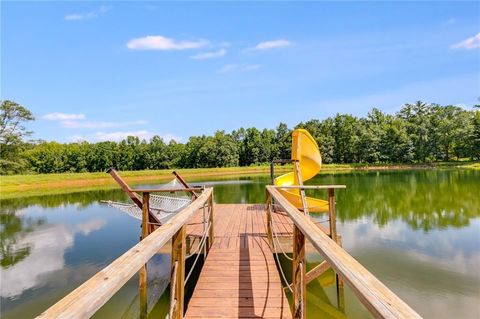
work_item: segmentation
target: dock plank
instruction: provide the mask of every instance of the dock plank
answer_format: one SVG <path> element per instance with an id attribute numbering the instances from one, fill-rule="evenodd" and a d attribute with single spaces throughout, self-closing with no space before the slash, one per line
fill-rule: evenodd
<path id="1" fill-rule="evenodd" d="M 236 204 L 216 205 L 214 219 L 215 236 L 212 247 L 207 257 L 186 311 L 185 318 L 291 318 L 290 308 L 282 286 L 280 277 L 271 251 L 267 241 L 265 205 Z M 275 219 L 278 223 L 277 227 L 282 235 L 291 236 L 293 229 L 292 223 L 288 224 L 282 217 Z M 193 226 L 187 229 L 187 233 L 197 235 L 203 228 Z"/>

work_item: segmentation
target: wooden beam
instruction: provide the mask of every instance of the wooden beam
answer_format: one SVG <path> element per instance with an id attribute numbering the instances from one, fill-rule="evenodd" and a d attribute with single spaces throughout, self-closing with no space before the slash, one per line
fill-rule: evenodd
<path id="1" fill-rule="evenodd" d="M 326 261 L 322 261 L 322 262 L 309 271 L 305 274 L 305 283 L 306 285 L 320 276 L 326 271 L 331 268 Z M 293 289 L 293 283 L 292 283 L 288 286 Z"/>
<path id="2" fill-rule="evenodd" d="M 145 263 L 140 269 L 139 272 L 139 291 L 140 313 L 140 318 L 143 319 L 147 319 L 148 315 L 148 305 L 147 284 L 147 267 Z"/>
<path id="3" fill-rule="evenodd" d="M 334 241 L 338 243 L 337 237 L 336 224 L 336 205 L 335 200 L 334 189 L 330 188 L 328 190 L 329 214 L 329 224 L 330 236 Z"/>
<path id="4" fill-rule="evenodd" d="M 185 188 L 187 189 L 191 188 L 188 184 L 178 172 L 174 171 L 171 173 L 174 174 L 176 177 Z M 195 199 L 198 197 L 198 193 L 197 195 L 193 190 L 191 191 L 190 191 L 192 195 Z"/>
<path id="5" fill-rule="evenodd" d="M 292 284 L 293 290 L 293 309 L 292 313 L 294 318 L 302 319 L 306 318 L 306 289 L 305 274 L 306 270 L 305 247 L 305 237 L 301 230 L 294 226 L 293 239 L 293 272 L 292 276 L 293 280 Z"/>
<path id="6" fill-rule="evenodd" d="M 110 168 L 107 172 L 108 173 L 112 176 L 115 181 L 119 184 L 122 189 L 139 208 L 142 209 L 142 198 L 130 188 L 128 184 L 125 182 L 114 168 Z M 155 215 L 150 212 L 149 217 L 149 221 L 152 223 L 156 223 L 161 224 L 161 222 Z M 152 230 L 154 229 L 153 224 L 152 224 L 150 228 Z"/>
<path id="7" fill-rule="evenodd" d="M 149 206 L 150 195 L 148 192 L 144 193 L 143 194 L 142 213 L 142 240 L 146 238 L 149 234 L 149 226 L 148 228 L 149 214 L 150 211 Z"/>
<path id="8" fill-rule="evenodd" d="M 170 319 L 179 319 L 183 318 L 184 300 L 184 290 L 185 268 L 186 240 L 186 227 L 184 224 L 172 238 L 171 267 L 170 294 L 174 297 L 170 300 L 174 300 L 173 308 Z"/>
<path id="9" fill-rule="evenodd" d="M 127 194 L 136 205 L 140 208 L 142 207 L 142 200 L 140 196 L 131 190 L 131 189 L 127 183 L 125 182 L 114 168 L 110 168 L 110 169 L 106 171 L 111 175 L 114 180 L 119 184 L 123 191 L 125 191 Z"/>
<path id="10" fill-rule="evenodd" d="M 140 313 L 140 319 L 146 319 L 148 315 L 148 309 L 147 286 L 147 265 L 145 262 L 139 271 L 139 291 Z M 142 234 L 141 239 L 144 240 L 149 234 L 150 227 L 148 223 L 149 219 L 149 207 L 150 193 L 143 193 L 142 218 L 142 224 L 141 226 L 142 230 Z"/>
<path id="11" fill-rule="evenodd" d="M 213 188 L 206 188 L 204 192 L 197 199 L 144 239 L 110 264 L 96 274 L 54 305 L 37 317 L 42 319 L 49 318 L 89 318 L 113 296 L 153 255 L 157 253 L 160 248 L 171 239 L 174 234 L 189 221 L 192 217 L 208 200 L 213 191 Z"/>
<path id="12" fill-rule="evenodd" d="M 316 227 L 309 217 L 303 214 L 279 193 L 280 192 L 276 189 L 267 185 L 267 189 L 275 200 L 277 204 L 283 208 L 298 228 L 332 267 L 337 274 L 339 274 L 356 295 L 359 299 L 376 318 L 420 318 L 422 317 L 396 295 L 341 247 L 324 233 Z"/>
<path id="13" fill-rule="evenodd" d="M 329 188 L 328 191 L 329 213 L 329 224 L 330 236 L 335 242 L 341 246 L 341 243 L 338 236 L 336 228 L 336 204 L 334 190 L 333 188 Z M 336 273 L 335 277 L 336 279 L 336 283 L 337 301 L 339 309 L 344 310 L 345 303 L 344 302 L 344 290 L 342 278 Z"/>
<path id="14" fill-rule="evenodd" d="M 268 241 L 270 245 L 271 248 L 274 249 L 273 237 L 272 226 L 272 198 L 269 192 L 267 190 L 266 195 L 266 203 L 267 223 L 267 233 Z"/>
<path id="15" fill-rule="evenodd" d="M 209 225 L 210 225 L 208 237 L 208 249 L 207 253 L 208 253 L 212 246 L 214 241 L 214 199 L 213 192 L 209 200 Z"/>
<path id="16" fill-rule="evenodd" d="M 322 262 L 306 273 L 305 278 L 306 284 L 310 283 L 312 281 L 317 278 L 321 275 L 326 271 L 331 268 L 329 264 L 325 261 L 322 261 Z"/>
<path id="17" fill-rule="evenodd" d="M 336 281 L 337 295 L 337 303 L 338 309 L 339 309 L 343 312 L 345 312 L 345 305 L 344 286 L 343 281 L 341 277 L 337 274 L 335 276 Z M 337 241 L 336 241 L 339 246 L 342 247 L 342 240 L 341 236 L 337 234 Z"/>

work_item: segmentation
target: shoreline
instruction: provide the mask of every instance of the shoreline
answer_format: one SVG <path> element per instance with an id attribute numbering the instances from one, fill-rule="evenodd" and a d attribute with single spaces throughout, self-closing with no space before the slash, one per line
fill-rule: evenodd
<path id="1" fill-rule="evenodd" d="M 85 191 L 116 188 L 117 185 L 110 176 L 103 172 L 94 173 L 75 173 L 41 174 L 0 176 L 0 200 L 30 196 L 71 193 Z M 480 162 L 439 162 L 441 163 L 418 164 L 382 164 L 376 165 L 354 164 L 323 164 L 321 173 L 346 173 L 356 171 L 385 171 L 408 170 L 447 169 L 480 169 Z M 225 177 L 230 178 L 234 177 L 266 175 L 270 174 L 270 168 L 267 164 L 262 166 L 219 168 L 176 169 L 185 179 L 195 181 L 195 179 L 217 177 L 221 178 Z M 148 182 L 163 182 L 173 179 L 172 169 L 157 170 L 131 171 L 120 172 L 121 176 L 129 183 L 133 185 Z M 275 166 L 276 174 L 283 173 L 291 171 L 291 165 Z"/>

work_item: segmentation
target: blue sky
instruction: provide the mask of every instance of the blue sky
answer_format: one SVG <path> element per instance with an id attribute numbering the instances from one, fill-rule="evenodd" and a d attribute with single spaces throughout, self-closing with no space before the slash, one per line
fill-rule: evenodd
<path id="1" fill-rule="evenodd" d="M 292 127 L 300 121 L 331 116 L 338 112 L 364 116 L 373 106 L 393 114 L 403 103 L 421 100 L 442 104 L 456 104 L 471 108 L 480 97 L 480 2 L 251 2 L 243 3 L 205 2 L 1 2 L 1 98 L 16 100 L 33 111 L 37 120 L 28 127 L 35 131 L 34 138 L 66 142 L 84 139 L 90 141 L 117 139 L 132 134 L 147 138 L 155 134 L 186 141 L 190 135 L 211 134 L 218 129 L 229 131 L 242 127 L 274 128 L 281 121 Z"/>

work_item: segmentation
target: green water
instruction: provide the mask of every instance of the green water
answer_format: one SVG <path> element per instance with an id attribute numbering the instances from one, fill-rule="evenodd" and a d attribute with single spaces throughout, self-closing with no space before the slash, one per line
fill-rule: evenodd
<path id="1" fill-rule="evenodd" d="M 376 276 L 425 318 L 480 318 L 480 171 L 466 170 L 439 170 L 432 171 L 369 172 L 318 176 L 311 184 L 346 184 L 348 189 L 337 191 L 338 230 L 342 237 L 344 248 Z M 122 191 L 107 190 L 71 194 L 1 200 L 0 226 L 1 256 L 1 318 L 33 318 L 138 242 L 140 230 L 138 221 L 98 202 L 105 199 L 128 201 Z M 346 305 L 344 314 L 338 310 L 333 275 L 330 271 L 308 285 L 307 308 L 308 318 L 370 318 L 369 314 L 350 290 L 346 289 Z M 269 182 L 267 176 L 205 182 L 214 187 L 216 203 L 261 203 L 265 201 L 265 184 Z M 149 263 L 149 292 L 153 293 L 151 317 L 163 318 L 168 308 L 169 255 L 159 253 Z M 137 280 L 135 276 L 96 314 L 95 318 L 136 318 L 138 311 Z M 309 268 L 323 260 L 317 254 L 309 254 Z M 285 258 L 281 263 L 288 277 L 291 269 Z M 326 196 L 321 191 L 309 195 Z"/>

